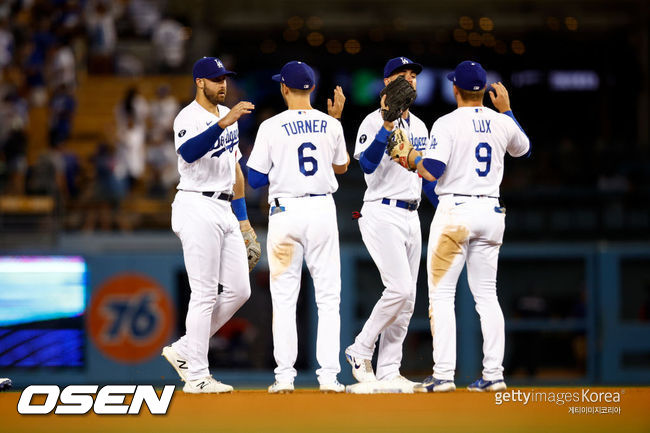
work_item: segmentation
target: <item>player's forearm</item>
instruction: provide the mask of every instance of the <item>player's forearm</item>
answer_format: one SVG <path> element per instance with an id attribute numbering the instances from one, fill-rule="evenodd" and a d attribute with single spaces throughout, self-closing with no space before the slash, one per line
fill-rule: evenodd
<path id="1" fill-rule="evenodd" d="M 434 159 L 428 158 L 422 158 L 417 161 L 416 167 L 419 174 L 426 180 L 431 182 L 436 180 L 440 178 L 444 172 L 446 167 L 446 164 L 440 161 Z"/>
<path id="2" fill-rule="evenodd" d="M 224 131 L 217 123 L 196 136 L 188 140 L 179 147 L 178 152 L 187 163 L 192 163 L 194 162 L 203 156 L 210 150 Z"/>
<path id="3" fill-rule="evenodd" d="M 233 187 L 234 197 L 233 199 L 236 200 L 245 196 L 245 181 L 241 167 L 238 162 L 234 164 L 236 164 L 235 183 Z"/>
<path id="4" fill-rule="evenodd" d="M 425 195 L 434 207 L 438 206 L 439 201 L 438 197 L 435 192 L 435 188 L 437 184 L 437 181 L 429 181 L 423 178 L 422 186 L 422 190 Z"/>

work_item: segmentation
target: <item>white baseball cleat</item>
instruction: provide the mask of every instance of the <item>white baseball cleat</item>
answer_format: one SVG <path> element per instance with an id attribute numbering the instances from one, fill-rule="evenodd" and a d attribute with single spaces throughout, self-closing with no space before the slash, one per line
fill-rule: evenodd
<path id="1" fill-rule="evenodd" d="M 324 393 L 341 393 L 345 392 L 346 388 L 345 385 L 340 384 L 336 379 L 332 382 L 321 384 L 320 385 L 320 391 Z"/>
<path id="2" fill-rule="evenodd" d="M 172 346 L 165 346 L 162 351 L 162 356 L 168 361 L 178 374 L 183 382 L 187 382 L 187 374 L 188 370 L 187 361 L 181 358 L 178 353 L 174 350 Z"/>
<path id="3" fill-rule="evenodd" d="M 0 391 L 6 390 L 12 387 L 12 381 L 8 378 L 0 378 Z"/>
<path id="4" fill-rule="evenodd" d="M 268 393 L 278 393 L 276 394 L 292 393 L 294 390 L 294 386 L 293 382 L 281 382 L 275 381 L 273 384 L 268 387 Z"/>
<path id="5" fill-rule="evenodd" d="M 347 362 L 351 365 L 352 369 L 352 373 L 355 379 L 359 382 L 376 382 L 377 380 L 373 370 L 372 365 L 371 359 L 365 359 L 354 356 L 350 351 L 350 347 L 348 347 L 345 352 Z"/>
<path id="6" fill-rule="evenodd" d="M 191 380 L 187 381 L 183 388 L 183 392 L 188 393 L 196 394 L 205 393 L 229 393 L 233 391 L 233 387 L 229 385 L 220 382 L 215 379 L 211 376 L 204 377 L 206 378 L 195 380 Z"/>

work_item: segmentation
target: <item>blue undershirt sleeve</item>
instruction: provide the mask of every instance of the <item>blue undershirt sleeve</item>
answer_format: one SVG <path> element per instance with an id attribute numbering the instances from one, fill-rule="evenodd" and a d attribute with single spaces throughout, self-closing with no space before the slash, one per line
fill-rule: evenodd
<path id="1" fill-rule="evenodd" d="M 178 152 L 187 163 L 192 163 L 194 162 L 206 154 L 212 148 L 214 144 L 224 131 L 216 122 L 214 125 L 196 136 L 186 141 L 179 147 Z"/>
<path id="2" fill-rule="evenodd" d="M 422 190 L 425 195 L 434 207 L 438 206 L 439 201 L 438 197 L 434 191 L 438 181 L 433 181 L 431 182 L 425 179 L 422 179 Z"/>
<path id="3" fill-rule="evenodd" d="M 433 176 L 437 179 L 441 177 L 444 172 L 446 168 L 446 164 L 438 160 L 429 158 L 424 158 L 422 161 L 424 168 Z"/>
<path id="4" fill-rule="evenodd" d="M 269 184 L 268 174 L 264 174 L 253 169 L 249 167 L 248 172 L 248 182 L 251 187 L 256 189 Z"/>
<path id="5" fill-rule="evenodd" d="M 359 162 L 364 173 L 369 174 L 373 173 L 379 164 L 383 156 L 386 146 L 390 131 L 387 131 L 383 126 L 377 134 L 375 138 L 368 148 L 360 154 Z"/>
<path id="6" fill-rule="evenodd" d="M 508 116 L 513 119 L 513 120 L 523 133 L 526 134 L 525 132 L 521 126 L 516 119 L 512 111 L 510 110 L 509 110 L 501 114 L 504 114 Z M 529 144 L 529 149 L 528 153 L 524 156 L 525 158 L 529 158 L 531 154 L 532 150 L 532 143 Z"/>

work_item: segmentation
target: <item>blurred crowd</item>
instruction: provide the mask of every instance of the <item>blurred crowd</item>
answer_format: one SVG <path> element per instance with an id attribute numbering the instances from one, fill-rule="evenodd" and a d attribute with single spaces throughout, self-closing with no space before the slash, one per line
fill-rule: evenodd
<path id="1" fill-rule="evenodd" d="M 125 88 L 111 118 L 90 134 L 79 120 L 80 102 L 80 82 L 86 77 L 146 77 L 168 73 L 188 75 L 194 58 L 187 55 L 190 31 L 179 19 L 167 16 L 165 0 L 0 0 L 0 196 L 53 196 L 55 212 L 62 228 L 72 230 L 128 230 L 138 228 L 169 229 L 169 205 L 178 178 L 170 128 L 175 114 L 188 100 L 179 100 L 163 80 L 143 93 L 137 87 Z M 533 140 L 533 158 L 508 165 L 502 185 L 502 195 L 509 210 L 510 235 L 524 239 L 556 237 L 564 238 L 634 238 L 650 228 L 647 197 L 650 193 L 648 147 L 635 138 L 636 125 L 629 118 L 630 104 L 613 103 L 608 99 L 611 88 L 579 96 L 587 108 L 576 111 L 576 93 L 554 93 L 552 98 L 540 98 L 540 88 L 511 88 L 517 117 Z M 345 68 L 309 47 L 290 46 L 260 63 L 255 31 L 245 36 L 236 32 L 222 32 L 216 54 L 242 74 L 229 83 L 227 106 L 247 97 L 257 105 L 254 114 L 240 120 L 240 146 L 245 164 L 259 123 L 284 107 L 273 86 L 267 85 L 275 63 L 289 56 L 303 57 L 322 69 L 315 106 L 324 111 L 328 90 L 342 83 L 349 97 L 342 120 L 350 152 L 360 119 L 372 108 L 354 98 L 359 91 L 354 73 L 383 63 L 385 52 L 401 52 L 404 48 L 395 41 L 378 52 L 346 57 Z M 337 201 L 342 216 L 359 208 L 363 194 L 363 174 L 357 167 L 341 178 Z M 249 214 L 254 224 L 265 224 L 265 190 L 248 190 Z M 428 123 L 454 108 L 447 102 L 437 101 L 417 107 L 416 113 Z M 457 45 L 446 44 L 454 54 L 426 59 L 439 68 L 456 64 Z M 356 225 L 344 216 L 340 222 L 341 233 L 359 237 Z M 487 64 L 510 71 L 514 66 L 493 58 Z M 100 95 L 102 89 L 84 86 L 82 92 Z M 79 141 L 90 142 L 92 149 L 80 149 Z M 427 209 L 422 213 L 425 223 L 432 213 Z M 4 230 L 0 211 L 0 231 Z"/>
<path id="2" fill-rule="evenodd" d="M 90 158 L 80 158 L 76 149 L 67 149 L 78 105 L 77 96 L 78 79 L 81 74 L 105 74 L 136 75 L 148 72 L 142 60 L 131 54 L 118 55 L 117 44 L 123 39 L 144 41 L 156 50 L 157 64 L 151 66 L 155 72 L 177 72 L 185 60 L 186 29 L 178 22 L 164 16 L 160 9 L 161 3 L 153 0 L 8 0 L 0 3 L 0 190 L 4 196 L 43 195 L 54 197 L 55 211 L 59 216 L 66 212 L 65 227 L 86 229 L 129 229 L 134 225 L 120 209 L 125 198 L 131 194 L 157 198 L 166 197 L 176 184 L 176 165 L 171 129 L 179 104 L 167 85 L 161 85 L 152 100 L 145 99 L 135 87 L 128 90 L 115 110 L 114 126 L 107 129 Z M 32 113 L 39 110 L 46 120 L 34 119 Z M 38 134 L 45 125 L 48 134 Z"/>

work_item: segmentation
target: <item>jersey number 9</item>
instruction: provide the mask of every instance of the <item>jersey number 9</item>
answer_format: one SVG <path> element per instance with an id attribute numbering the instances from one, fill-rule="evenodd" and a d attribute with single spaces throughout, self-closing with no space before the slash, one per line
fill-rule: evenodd
<path id="1" fill-rule="evenodd" d="M 479 177 L 486 177 L 490 170 L 491 166 L 491 154 L 492 150 L 490 145 L 486 142 L 480 142 L 477 146 L 475 150 L 475 156 L 478 162 L 486 164 L 482 171 L 479 167 L 475 169 Z"/>
<path id="2" fill-rule="evenodd" d="M 305 149 L 316 150 L 316 146 L 310 142 L 305 142 L 300 145 L 298 149 L 298 154 L 299 168 L 301 173 L 305 176 L 312 176 L 317 172 L 318 168 L 318 163 L 316 159 L 312 156 L 304 156 Z M 309 169 L 306 168 L 306 164 L 310 165 Z"/>

